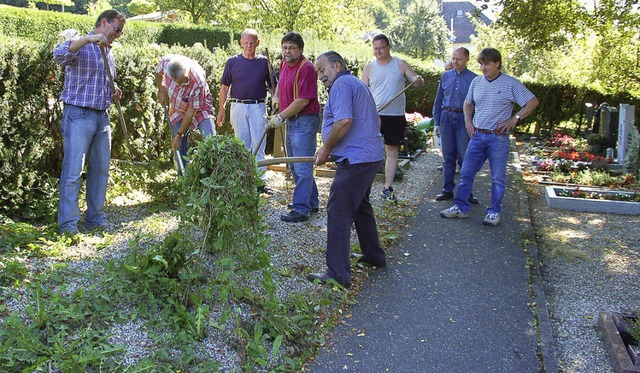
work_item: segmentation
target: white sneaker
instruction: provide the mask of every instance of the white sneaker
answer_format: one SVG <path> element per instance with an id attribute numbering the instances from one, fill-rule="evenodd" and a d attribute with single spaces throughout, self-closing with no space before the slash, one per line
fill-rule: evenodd
<path id="1" fill-rule="evenodd" d="M 440 216 L 444 218 L 467 218 L 468 214 L 461 211 L 457 205 L 453 205 L 453 206 L 447 209 L 440 212 Z"/>
<path id="2" fill-rule="evenodd" d="M 499 224 L 501 219 L 500 218 L 500 214 L 498 213 L 488 213 L 485 218 L 483 222 L 484 225 L 491 226 L 495 226 Z"/>

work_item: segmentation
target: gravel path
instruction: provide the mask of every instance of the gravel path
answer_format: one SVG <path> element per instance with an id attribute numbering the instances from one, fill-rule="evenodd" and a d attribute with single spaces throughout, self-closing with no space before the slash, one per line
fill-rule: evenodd
<path id="1" fill-rule="evenodd" d="M 599 311 L 616 311 L 622 308 L 636 308 L 640 306 L 640 217 L 581 213 L 551 209 L 546 204 L 542 188 L 529 178 L 525 168 L 525 181 L 527 185 L 532 223 L 538 239 L 542 274 L 555 341 L 560 372 L 612 372 L 611 363 L 597 334 L 596 323 Z M 271 240 L 267 249 L 271 255 L 272 264 L 281 275 L 276 279 L 280 284 L 279 295 L 283 297 L 296 293 L 314 293 L 318 287 L 304 280 L 304 273 L 324 270 L 324 250 L 326 242 L 326 202 L 331 178 L 317 177 L 321 201 L 320 212 L 303 224 L 284 224 L 279 219 L 280 215 L 285 214 L 293 192 L 293 185 L 281 172 L 267 171 L 268 185 L 273 191 L 262 207 Z M 86 234 L 80 243 L 69 248 L 60 257 L 30 262 L 32 269 L 42 269 L 64 261 L 79 275 L 68 284 L 70 290 L 86 286 L 82 273 L 86 271 L 102 271 L 105 261 L 123 256 L 129 250 L 129 241 L 137 236 L 150 240 L 160 240 L 163 236 L 177 228 L 178 222 L 170 212 L 151 212 L 143 206 L 127 205 L 126 201 L 111 201 L 107 211 L 114 228 L 108 244 Z M 441 158 L 439 149 L 428 149 L 406 169 L 406 179 L 394 185 L 401 200 L 401 208 L 415 206 L 424 198 L 434 198 L 423 195 L 425 187 L 435 177 Z M 149 355 L 154 348 L 141 318 L 123 325 L 114 325 L 109 342 L 127 345 L 125 365 L 132 364 Z M 239 371 L 239 358 L 224 332 L 210 326 L 208 335 L 193 350 L 220 361 L 224 371 Z M 372 203 L 379 208 L 384 202 L 380 197 L 382 182 L 376 181 L 372 188 Z M 18 297 L 5 300 L 8 311 L 24 309 L 23 299 Z M 356 290 L 366 272 L 355 274 L 354 283 Z M 209 318 L 214 321 L 221 316 L 213 310 Z M 521 154 L 521 164 L 529 164 L 526 154 Z M 247 286 L 256 285 L 247 280 Z M 379 224 L 390 224 L 379 220 Z"/>

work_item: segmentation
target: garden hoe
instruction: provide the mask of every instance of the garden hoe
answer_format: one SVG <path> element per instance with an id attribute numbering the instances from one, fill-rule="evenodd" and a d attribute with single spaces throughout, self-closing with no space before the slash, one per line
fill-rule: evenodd
<path id="1" fill-rule="evenodd" d="M 121 107 L 119 99 L 114 99 L 118 111 L 120 123 L 123 131 L 124 139 L 124 143 L 127 150 L 129 156 L 132 161 L 133 159 L 130 147 L 128 133 Z M 104 64 L 109 80 L 111 87 L 112 92 L 115 92 L 115 86 L 112 74 L 107 60 L 105 48 L 102 45 L 100 48 Z"/>
<path id="2" fill-rule="evenodd" d="M 180 151 L 177 147 L 176 149 L 172 151 L 173 155 L 173 159 L 174 167 L 176 170 L 178 176 L 182 176 L 185 170 Z M 164 112 L 167 123 L 169 127 L 170 139 L 171 140 L 170 145 L 174 139 L 171 135 L 171 124 L 169 116 L 168 108 L 165 104 L 164 108 Z"/>

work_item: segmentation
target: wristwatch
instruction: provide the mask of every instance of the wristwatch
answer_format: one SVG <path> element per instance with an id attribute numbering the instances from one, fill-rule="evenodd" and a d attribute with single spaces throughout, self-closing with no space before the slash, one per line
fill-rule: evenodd
<path id="1" fill-rule="evenodd" d="M 279 125 L 283 123 L 284 119 L 282 118 L 280 114 L 276 114 L 274 117 L 274 122 Z"/>
<path id="2" fill-rule="evenodd" d="M 515 117 L 517 121 L 516 123 L 520 123 L 519 122 L 521 118 L 519 114 L 516 114 Z"/>

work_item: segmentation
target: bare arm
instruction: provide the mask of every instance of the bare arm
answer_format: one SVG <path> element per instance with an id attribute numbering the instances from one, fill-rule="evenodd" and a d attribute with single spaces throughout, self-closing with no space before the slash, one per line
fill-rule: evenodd
<path id="1" fill-rule="evenodd" d="M 162 69 L 160 72 L 156 73 L 155 83 L 158 89 L 157 96 L 158 102 L 162 105 L 168 105 L 169 103 L 167 89 L 165 85 L 164 84 L 164 75 L 162 71 Z"/>
<path id="2" fill-rule="evenodd" d="M 367 64 L 363 70 L 361 79 L 366 86 L 369 87 L 370 85 L 370 79 L 371 67 L 371 63 Z"/>
<path id="3" fill-rule="evenodd" d="M 219 99 L 219 104 L 218 115 L 216 121 L 218 127 L 222 127 L 224 123 L 226 118 L 225 107 L 228 95 L 229 87 L 229 86 L 222 84 L 220 88 Z"/>
<path id="4" fill-rule="evenodd" d="M 301 111 L 309 104 L 310 100 L 311 99 L 302 99 L 298 98 L 293 101 L 289 106 L 280 112 L 280 116 L 284 119 L 286 119 L 292 117 L 296 115 Z"/>
<path id="5" fill-rule="evenodd" d="M 472 137 L 475 132 L 473 122 L 473 118 L 474 104 L 470 103 L 465 100 L 463 107 L 464 118 L 465 122 L 465 126 L 469 137 Z"/>
<path id="6" fill-rule="evenodd" d="M 399 65 L 403 72 L 406 79 L 413 84 L 418 87 L 423 85 L 424 81 L 422 77 L 415 72 L 409 65 L 405 60 L 399 59 Z"/>
<path id="7" fill-rule="evenodd" d="M 350 128 L 352 124 L 352 118 L 347 118 L 334 123 L 328 137 L 321 148 L 316 152 L 315 157 L 315 165 L 321 165 L 327 162 L 329 158 L 331 152 L 343 138 Z"/>

